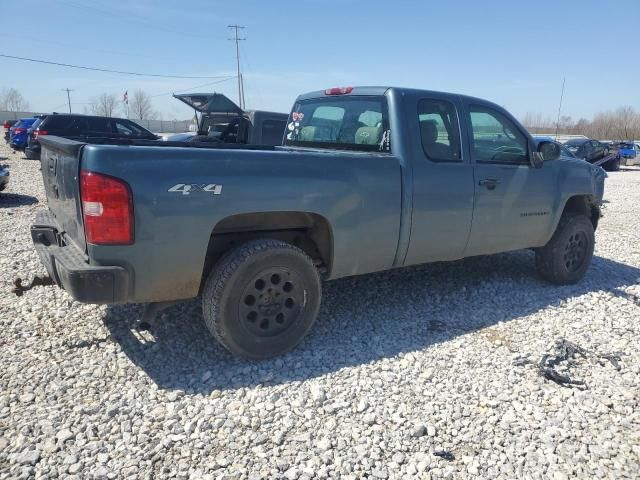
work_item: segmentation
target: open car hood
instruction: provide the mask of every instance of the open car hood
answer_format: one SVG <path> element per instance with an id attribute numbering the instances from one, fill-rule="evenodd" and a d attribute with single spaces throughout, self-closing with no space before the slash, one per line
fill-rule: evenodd
<path id="1" fill-rule="evenodd" d="M 225 95 L 217 93 L 199 93 L 195 94 L 174 94 L 173 96 L 193 108 L 199 112 L 209 114 L 216 113 L 220 113 L 240 115 L 244 114 L 243 110 L 227 97 Z"/>

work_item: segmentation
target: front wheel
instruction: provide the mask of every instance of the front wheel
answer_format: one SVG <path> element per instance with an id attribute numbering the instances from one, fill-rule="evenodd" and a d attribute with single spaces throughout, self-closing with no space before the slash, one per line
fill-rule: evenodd
<path id="1" fill-rule="evenodd" d="M 536 267 L 540 275 L 549 282 L 560 285 L 576 284 L 584 275 L 589 267 L 592 259 L 595 242 L 594 228 L 590 219 L 585 214 L 569 213 L 563 214 L 554 234 L 545 246 L 536 250 Z"/>
<path id="2" fill-rule="evenodd" d="M 313 325 L 319 309 L 321 294 L 321 286 L 319 274 L 312 261 L 303 251 L 282 241 L 271 239 L 258 239 L 246 243 L 227 253 L 213 268 L 205 284 L 203 295 L 203 314 L 206 325 L 214 337 L 230 352 L 241 357 L 253 359 L 263 359 L 281 354 L 294 348 L 304 337 Z"/>

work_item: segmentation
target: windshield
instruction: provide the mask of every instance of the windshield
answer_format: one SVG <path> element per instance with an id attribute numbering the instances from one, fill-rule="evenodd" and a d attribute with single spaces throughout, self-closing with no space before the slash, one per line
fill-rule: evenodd
<path id="1" fill-rule="evenodd" d="M 562 145 L 558 145 L 560 146 L 561 154 L 563 156 L 574 158 L 576 158 L 575 156 L 569 149 Z"/>
<path id="2" fill-rule="evenodd" d="M 587 141 L 583 139 L 573 139 L 575 140 L 570 140 L 566 142 L 565 143 L 566 146 L 570 148 L 575 148 L 579 147 L 584 143 Z"/>
<path id="3" fill-rule="evenodd" d="M 389 129 L 386 98 L 382 96 L 334 96 L 303 100 L 296 103 L 288 121 L 284 145 L 297 146 L 364 151 L 390 151 Z"/>

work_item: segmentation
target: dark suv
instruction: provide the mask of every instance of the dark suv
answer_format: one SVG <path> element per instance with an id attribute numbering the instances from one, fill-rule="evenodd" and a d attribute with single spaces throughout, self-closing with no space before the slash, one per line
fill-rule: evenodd
<path id="1" fill-rule="evenodd" d="M 83 141 L 94 138 L 123 138 L 157 140 L 159 137 L 130 120 L 122 118 L 113 118 L 75 114 L 59 114 L 55 113 L 45 117 L 31 133 L 28 140 L 29 144 L 25 150 L 26 157 L 30 159 L 40 159 L 40 145 L 37 138 L 46 135 L 54 135 Z"/>
<path id="2" fill-rule="evenodd" d="M 590 163 L 592 163 L 602 158 L 608 154 L 608 147 L 597 140 L 593 140 L 586 138 L 580 138 L 578 139 L 571 139 L 564 144 L 576 157 L 581 158 Z"/>

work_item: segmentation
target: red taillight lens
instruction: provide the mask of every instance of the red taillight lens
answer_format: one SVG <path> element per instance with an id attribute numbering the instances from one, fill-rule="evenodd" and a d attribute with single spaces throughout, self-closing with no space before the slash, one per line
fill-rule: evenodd
<path id="1" fill-rule="evenodd" d="M 86 238 L 88 243 L 103 245 L 125 245 L 134 243 L 134 230 L 133 201 L 131 191 L 127 183 L 121 180 L 107 175 L 81 170 L 80 175 L 80 190 Z"/>
<path id="2" fill-rule="evenodd" d="M 329 89 L 325 90 L 325 95 L 338 95 L 349 94 L 353 91 L 353 87 L 336 87 Z"/>
<path id="3" fill-rule="evenodd" d="M 19 127 L 15 127 L 13 130 L 13 134 L 22 133 L 26 131 L 26 128 Z"/>
<path id="4" fill-rule="evenodd" d="M 48 135 L 48 131 L 45 131 L 37 129 L 37 130 L 34 131 L 33 138 L 36 139 L 40 136 Z"/>

